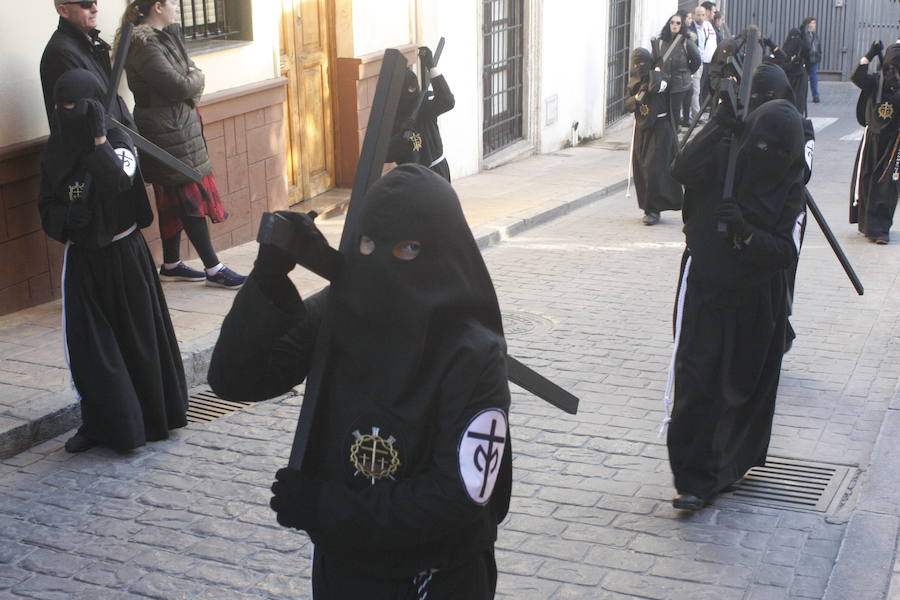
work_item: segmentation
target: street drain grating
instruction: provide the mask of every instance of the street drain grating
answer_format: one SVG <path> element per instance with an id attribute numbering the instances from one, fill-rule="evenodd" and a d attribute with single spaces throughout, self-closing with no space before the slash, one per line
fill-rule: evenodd
<path id="1" fill-rule="evenodd" d="M 768 456 L 765 466 L 752 468 L 732 491 L 721 495 L 741 502 L 766 506 L 823 512 L 828 512 L 839 504 L 851 480 L 852 469 L 850 467 Z"/>
<path id="2" fill-rule="evenodd" d="M 554 327 L 554 322 L 540 315 L 523 311 L 512 310 L 503 312 L 504 334 L 512 337 L 541 332 L 550 332 Z"/>
<path id="3" fill-rule="evenodd" d="M 209 388 L 205 386 L 189 395 L 189 406 L 187 412 L 187 422 L 208 422 L 233 413 L 252 404 L 249 402 L 234 402 L 225 400 L 220 398 Z"/>

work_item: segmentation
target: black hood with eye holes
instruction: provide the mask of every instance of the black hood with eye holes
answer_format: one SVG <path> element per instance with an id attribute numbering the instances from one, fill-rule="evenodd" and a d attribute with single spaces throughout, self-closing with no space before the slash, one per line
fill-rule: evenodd
<path id="1" fill-rule="evenodd" d="M 429 336 L 445 322 L 472 317 L 498 336 L 503 336 L 502 322 L 495 291 L 490 276 L 461 208 L 457 195 L 448 182 L 425 166 L 404 163 L 374 183 L 364 198 L 356 230 L 344 232 L 353 240 L 340 278 L 331 288 L 330 326 L 334 349 L 365 373 L 376 374 L 385 395 L 396 396 L 411 383 L 428 350 Z M 413 240 L 422 246 L 416 259 L 406 261 L 396 258 L 392 252 L 395 245 Z M 364 235 L 374 242 L 374 252 L 364 256 L 359 250 L 359 240 Z"/>
<path id="2" fill-rule="evenodd" d="M 644 48 L 635 48 L 632 52 L 631 56 L 628 85 L 629 96 L 637 94 L 641 87 L 649 85 L 650 79 L 650 74 L 653 62 L 651 52 Z"/>
<path id="3" fill-rule="evenodd" d="M 762 63 L 754 70 L 751 86 L 751 97 L 749 101 L 749 111 L 751 112 L 765 103 L 772 100 L 783 99 L 794 103 L 794 94 L 793 89 L 783 69 L 776 65 L 769 63 Z"/>

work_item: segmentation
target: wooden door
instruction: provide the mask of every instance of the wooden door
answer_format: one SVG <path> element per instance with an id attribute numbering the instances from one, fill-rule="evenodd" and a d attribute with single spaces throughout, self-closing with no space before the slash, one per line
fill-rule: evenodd
<path id="1" fill-rule="evenodd" d="M 332 17 L 330 11 L 332 0 L 282 0 L 281 73 L 289 79 L 288 98 L 288 149 L 287 166 L 290 188 L 290 199 L 292 203 L 310 198 L 322 193 L 334 186 L 335 174 L 333 117 L 331 91 Z"/>

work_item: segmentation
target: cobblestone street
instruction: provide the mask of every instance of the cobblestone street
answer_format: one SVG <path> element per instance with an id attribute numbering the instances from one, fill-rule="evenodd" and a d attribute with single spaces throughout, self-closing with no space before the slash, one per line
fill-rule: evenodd
<path id="1" fill-rule="evenodd" d="M 780 508 L 727 497 L 689 517 L 671 508 L 672 488 L 665 443 L 656 436 L 663 417 L 662 400 L 672 348 L 672 308 L 683 241 L 680 213 L 665 213 L 659 226 L 644 227 L 635 200 L 620 192 L 489 248 L 484 253 L 505 315 L 510 353 L 581 397 L 579 415 L 566 415 L 514 386 L 511 419 L 514 459 L 513 501 L 497 541 L 498 597 L 512 600 L 648 598 L 654 599 L 763 600 L 823 598 L 857 507 L 866 473 L 900 378 L 900 246 L 868 244 L 846 221 L 846 183 L 856 142 L 839 140 L 856 128 L 837 86 L 814 115 L 822 119 L 812 191 L 867 289 L 863 297 L 856 296 L 816 224 L 810 224 L 800 262 L 792 323 L 799 336 L 784 361 L 770 455 L 849 468 L 848 483 L 826 512 Z M 63 452 L 64 435 L 0 462 L 0 598 L 83 599 L 308 599 L 311 546 L 305 535 L 278 526 L 268 505 L 273 472 L 285 465 L 301 399 L 294 395 L 252 406 L 216 421 L 175 431 L 171 439 L 123 456 L 100 448 L 77 456 Z M 897 535 L 896 508 L 872 511 L 895 528 L 880 527 L 892 549 Z M 885 577 L 894 565 L 894 552 L 881 556 Z M 507 177 L 530 167 L 523 162 L 504 167 Z M 559 178 L 578 177 L 560 168 Z"/>

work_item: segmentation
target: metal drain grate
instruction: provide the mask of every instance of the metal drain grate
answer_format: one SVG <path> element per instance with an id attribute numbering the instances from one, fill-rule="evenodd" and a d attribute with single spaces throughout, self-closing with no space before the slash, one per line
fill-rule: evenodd
<path id="1" fill-rule="evenodd" d="M 204 387 L 189 395 L 189 406 L 187 412 L 187 422 L 208 422 L 233 413 L 251 404 L 248 402 L 234 402 L 221 399 L 208 387 Z"/>
<path id="2" fill-rule="evenodd" d="M 840 501 L 850 482 L 852 469 L 848 467 L 769 456 L 765 466 L 752 468 L 735 488 L 721 496 L 747 503 L 784 508 L 788 507 L 803 510 L 827 512 Z"/>

